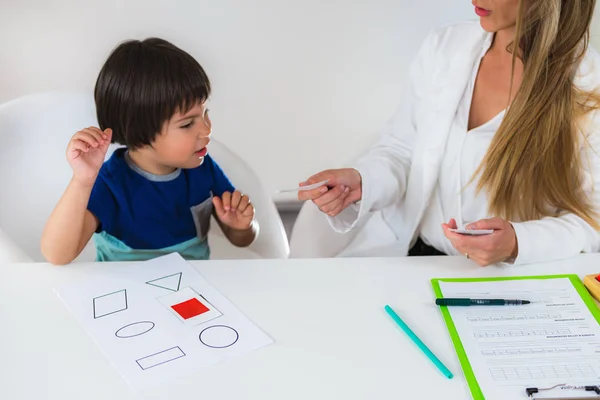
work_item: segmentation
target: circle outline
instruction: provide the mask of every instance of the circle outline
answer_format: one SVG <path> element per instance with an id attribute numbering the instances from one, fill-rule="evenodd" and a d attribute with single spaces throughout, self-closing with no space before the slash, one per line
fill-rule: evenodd
<path id="1" fill-rule="evenodd" d="M 220 349 L 230 347 L 234 345 L 239 339 L 239 333 L 233 328 L 229 326 L 225 325 L 213 325 L 202 330 L 199 335 L 199 339 L 201 343 L 210 348 Z M 235 333 L 236 337 L 234 341 L 230 344 L 225 346 L 213 346 L 206 343 L 202 340 L 202 334 L 206 331 L 213 328 L 218 328 L 216 327 L 221 327 L 230 329 L 231 330 Z"/>

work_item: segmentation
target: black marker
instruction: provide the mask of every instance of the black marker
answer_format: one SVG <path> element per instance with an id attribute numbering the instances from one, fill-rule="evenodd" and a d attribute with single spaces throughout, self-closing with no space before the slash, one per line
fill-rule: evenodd
<path id="1" fill-rule="evenodd" d="M 436 298 L 436 304 L 442 306 L 470 306 L 483 305 L 481 306 L 498 305 L 500 306 L 505 305 L 521 305 L 530 304 L 530 301 L 526 300 L 516 300 L 494 299 L 480 299 L 458 298 Z"/>

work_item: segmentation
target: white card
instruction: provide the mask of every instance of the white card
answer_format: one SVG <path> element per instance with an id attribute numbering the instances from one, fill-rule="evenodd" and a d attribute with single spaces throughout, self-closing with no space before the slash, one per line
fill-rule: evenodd
<path id="1" fill-rule="evenodd" d="M 277 189 L 276 192 L 279 193 L 291 192 L 304 191 L 309 191 L 320 187 L 324 185 L 329 181 L 325 180 L 314 184 L 305 186 L 287 189 Z"/>
<path id="2" fill-rule="evenodd" d="M 487 230 L 478 230 L 458 229 L 448 229 L 452 232 L 467 235 L 475 236 L 492 234 L 494 231 L 493 229 Z"/>
<path id="3" fill-rule="evenodd" d="M 158 301 L 162 304 L 174 315 L 182 322 L 186 325 L 196 326 L 204 323 L 221 316 L 222 314 L 202 296 L 189 287 L 186 287 L 174 293 L 159 298 Z"/>

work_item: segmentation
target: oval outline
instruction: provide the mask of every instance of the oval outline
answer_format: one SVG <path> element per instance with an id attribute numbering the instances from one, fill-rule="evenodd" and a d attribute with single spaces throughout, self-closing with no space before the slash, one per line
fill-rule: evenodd
<path id="1" fill-rule="evenodd" d="M 151 321 L 138 321 L 140 322 L 136 322 L 126 325 L 119 329 L 115 332 L 115 336 L 118 338 L 130 338 L 139 336 L 144 334 L 148 332 L 154 328 L 155 327 L 155 323 Z M 133 335 L 125 336 L 119 336 L 119 332 L 126 328 L 127 328 L 134 325 L 138 325 L 139 324 L 152 324 L 151 327 L 144 331 L 140 333 L 137 333 Z"/>

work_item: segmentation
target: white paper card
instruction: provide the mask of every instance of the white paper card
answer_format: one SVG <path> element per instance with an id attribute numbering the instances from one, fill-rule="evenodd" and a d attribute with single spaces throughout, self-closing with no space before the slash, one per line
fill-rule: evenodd
<path id="1" fill-rule="evenodd" d="M 200 295 L 190 288 L 186 287 L 177 292 L 164 296 L 157 300 L 174 314 L 178 320 L 185 324 L 194 326 L 199 325 L 221 316 L 220 312 Z"/>
<path id="2" fill-rule="evenodd" d="M 475 236 L 492 234 L 494 231 L 493 229 L 489 230 L 473 230 L 463 229 L 461 228 L 457 229 L 451 228 L 450 231 L 453 232 L 461 234 Z"/>
<path id="3" fill-rule="evenodd" d="M 55 291 L 124 378 L 136 390 L 145 389 L 178 377 L 197 373 L 202 368 L 247 353 L 274 342 L 246 317 L 180 256 L 175 253 L 144 262 L 112 265 L 107 263 L 100 268 L 86 270 L 87 277 L 76 283 L 56 288 Z"/>
<path id="4" fill-rule="evenodd" d="M 320 187 L 328 183 L 328 179 L 320 182 L 310 185 L 286 189 L 277 189 L 276 192 L 279 193 L 293 192 L 304 191 L 309 191 Z"/>

